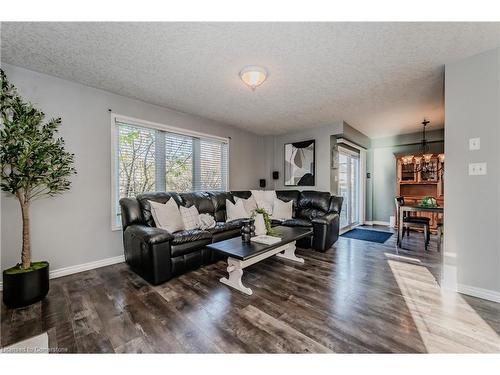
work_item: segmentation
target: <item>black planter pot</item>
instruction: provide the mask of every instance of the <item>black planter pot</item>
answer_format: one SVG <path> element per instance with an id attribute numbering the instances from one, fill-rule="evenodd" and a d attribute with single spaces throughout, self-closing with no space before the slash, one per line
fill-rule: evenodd
<path id="1" fill-rule="evenodd" d="M 3 301 L 7 307 L 16 308 L 26 306 L 42 300 L 47 294 L 49 290 L 49 265 L 47 262 L 45 266 L 28 272 L 12 273 L 7 273 L 8 269 L 3 271 Z"/>

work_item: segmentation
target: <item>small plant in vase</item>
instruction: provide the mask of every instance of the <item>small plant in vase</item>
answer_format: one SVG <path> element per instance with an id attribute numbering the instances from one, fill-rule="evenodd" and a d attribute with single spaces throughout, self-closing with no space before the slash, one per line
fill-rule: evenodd
<path id="1" fill-rule="evenodd" d="M 255 219 L 256 234 L 266 234 L 271 236 L 275 236 L 278 234 L 272 228 L 271 223 L 271 219 L 268 212 L 264 209 L 262 208 L 258 208 L 254 210 L 253 215 Z M 258 219 L 259 215 L 262 215 L 263 221 L 264 223 L 265 233 L 259 233 L 259 232 L 257 228 L 258 224 Z"/>
<path id="2" fill-rule="evenodd" d="M 421 204 L 422 207 L 427 207 L 431 208 L 436 207 L 438 206 L 437 202 L 435 198 L 431 196 L 427 196 L 422 199 Z"/>
<path id="3" fill-rule="evenodd" d="M 64 139 L 55 137 L 61 121 L 60 117 L 44 122 L 45 114 L 18 95 L 16 88 L 8 82 L 5 72 L 0 69 L 1 90 L 0 95 L 0 164 L 1 190 L 12 194 L 19 201 L 22 217 L 22 240 L 21 263 L 3 271 L 3 300 L 8 307 L 19 307 L 28 305 L 44 298 L 48 291 L 48 262 L 31 262 L 30 219 L 29 211 L 31 203 L 39 198 L 56 195 L 68 190 L 71 183 L 68 178 L 77 172 L 73 167 L 74 155 L 64 151 Z"/>

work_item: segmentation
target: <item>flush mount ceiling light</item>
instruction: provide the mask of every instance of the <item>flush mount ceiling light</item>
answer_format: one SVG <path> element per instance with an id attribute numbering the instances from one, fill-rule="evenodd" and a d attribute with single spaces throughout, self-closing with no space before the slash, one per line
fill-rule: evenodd
<path id="1" fill-rule="evenodd" d="M 243 82 L 250 87 L 253 91 L 265 81 L 267 77 L 267 71 L 263 67 L 255 66 L 247 66 L 240 71 L 240 77 Z"/>

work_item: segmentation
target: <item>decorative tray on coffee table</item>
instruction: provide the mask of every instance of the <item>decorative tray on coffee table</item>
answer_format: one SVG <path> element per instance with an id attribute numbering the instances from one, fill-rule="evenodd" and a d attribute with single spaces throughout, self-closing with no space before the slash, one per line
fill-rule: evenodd
<path id="1" fill-rule="evenodd" d="M 252 237 L 251 237 L 250 241 L 253 242 L 270 245 L 277 243 L 281 241 L 281 238 L 279 237 L 267 235 L 260 235 Z"/>

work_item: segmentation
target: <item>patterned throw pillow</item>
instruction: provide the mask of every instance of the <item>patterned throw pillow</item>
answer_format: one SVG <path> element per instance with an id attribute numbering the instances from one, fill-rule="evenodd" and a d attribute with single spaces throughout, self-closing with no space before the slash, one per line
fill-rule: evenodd
<path id="1" fill-rule="evenodd" d="M 189 230 L 196 229 L 199 227 L 199 213 L 196 207 L 194 205 L 190 207 L 189 208 L 181 206 L 179 207 L 182 220 L 184 224 L 185 230 Z"/>

